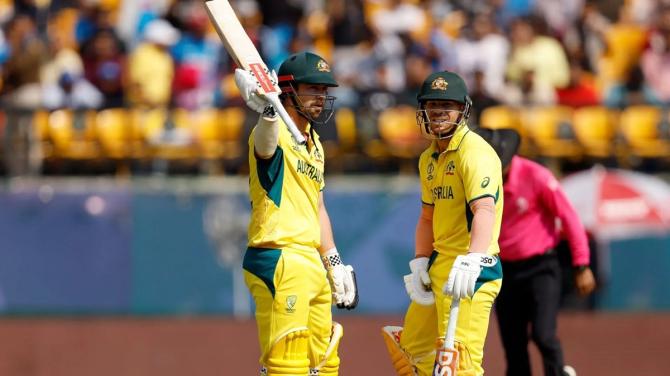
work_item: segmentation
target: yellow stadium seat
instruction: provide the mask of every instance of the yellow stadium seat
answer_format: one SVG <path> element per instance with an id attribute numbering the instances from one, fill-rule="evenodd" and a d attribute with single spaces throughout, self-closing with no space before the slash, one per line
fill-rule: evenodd
<path id="1" fill-rule="evenodd" d="M 402 164 L 400 169 L 409 170 L 414 168 L 414 161 L 428 145 L 429 143 L 422 135 L 416 123 L 416 109 L 410 106 L 400 105 L 400 106 L 384 110 L 379 116 L 377 125 L 382 144 L 374 144 L 368 145 L 368 154 L 374 157 L 384 157 L 386 153 L 391 156 L 401 159 Z M 372 153 L 378 153 L 376 156 Z"/>
<path id="2" fill-rule="evenodd" d="M 491 129 L 495 129 L 508 128 L 517 130 L 520 134 L 524 133 L 521 125 L 519 112 L 514 108 L 507 106 L 502 105 L 498 106 L 494 106 L 484 109 L 481 114 L 479 122 L 481 127 Z"/>
<path id="3" fill-rule="evenodd" d="M 184 109 L 176 109 L 170 113 L 166 110 L 160 109 L 153 109 L 146 113 L 146 121 L 143 125 L 143 132 L 153 159 L 159 159 L 169 161 L 191 161 L 197 158 L 197 150 L 194 139 L 193 128 L 191 125 L 191 115 L 189 111 Z"/>
<path id="4" fill-rule="evenodd" d="M 96 139 L 96 133 L 94 125 L 96 113 L 92 111 L 82 112 L 74 112 L 70 110 L 63 109 L 54 111 L 49 115 L 47 126 L 49 138 L 53 143 L 53 157 L 71 160 L 87 160 L 98 159 L 101 155 L 100 148 Z"/>
<path id="5" fill-rule="evenodd" d="M 494 129 L 514 129 L 520 134 L 522 141 L 519 150 L 519 154 L 526 156 L 532 156 L 532 151 L 529 144 L 527 132 L 522 123 L 520 111 L 513 107 L 501 105 L 485 108 L 481 113 L 479 121 L 479 126 L 483 128 Z"/>
<path id="6" fill-rule="evenodd" d="M 358 140 L 356 120 L 354 111 L 349 108 L 340 108 L 335 114 L 335 125 L 337 130 L 338 148 L 344 151 L 351 151 L 356 148 Z"/>
<path id="7" fill-rule="evenodd" d="M 616 151 L 615 145 L 617 113 L 602 106 L 589 106 L 576 109 L 573 118 L 573 126 L 577 139 L 584 148 L 584 153 L 589 156 L 599 158 L 605 158 L 613 156 Z"/>
<path id="8" fill-rule="evenodd" d="M 131 158 L 132 154 L 133 145 L 131 137 L 131 120 L 129 115 L 125 109 L 118 108 L 114 109 L 108 109 L 98 112 L 95 124 L 99 142 L 100 142 L 104 154 L 107 158 L 116 159 Z"/>
<path id="9" fill-rule="evenodd" d="M 175 122 L 178 124 L 188 121 L 193 132 L 198 148 L 198 156 L 203 159 L 235 158 L 240 156 L 241 150 L 241 141 L 240 136 L 245 114 L 242 108 L 233 107 L 222 110 L 212 109 L 206 109 L 189 113 L 182 111 L 175 112 Z"/>
<path id="10" fill-rule="evenodd" d="M 582 148 L 577 140 L 564 137 L 561 133 L 567 130 L 568 132 L 573 133 L 571 125 L 572 121 L 573 109 L 569 107 L 559 106 L 548 106 L 546 107 L 538 107 L 526 109 L 521 112 L 521 121 L 524 129 L 540 156 L 554 158 L 565 158 L 578 159 L 582 154 Z"/>
<path id="11" fill-rule="evenodd" d="M 220 122 L 219 125 L 221 133 L 221 138 L 223 142 L 224 152 L 223 157 L 229 159 L 238 158 L 241 154 L 246 141 L 242 139 L 245 121 L 246 119 L 246 110 L 241 107 L 229 107 L 219 111 Z"/>
<path id="12" fill-rule="evenodd" d="M 631 106 L 622 111 L 619 127 L 627 145 L 629 154 L 639 157 L 646 158 L 653 158 L 666 157 L 670 156 L 670 141 L 660 137 L 659 132 L 659 125 L 662 120 L 663 113 L 661 109 L 653 106 L 640 105 L 638 106 Z"/>

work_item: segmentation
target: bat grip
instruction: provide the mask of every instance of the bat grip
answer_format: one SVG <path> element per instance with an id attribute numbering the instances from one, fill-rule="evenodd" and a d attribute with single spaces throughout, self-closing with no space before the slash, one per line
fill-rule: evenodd
<path id="1" fill-rule="evenodd" d="M 448 349 L 454 349 L 456 326 L 458 318 L 460 303 L 460 299 L 452 299 L 449 318 L 446 331 L 445 338 L 444 347 Z"/>
<path id="2" fill-rule="evenodd" d="M 305 144 L 306 141 L 304 137 L 298 129 L 293 120 L 286 111 L 286 110 L 280 100 L 278 94 L 274 93 L 264 95 L 267 99 L 273 106 L 277 111 L 284 122 L 287 126 L 294 139 L 300 144 Z"/>

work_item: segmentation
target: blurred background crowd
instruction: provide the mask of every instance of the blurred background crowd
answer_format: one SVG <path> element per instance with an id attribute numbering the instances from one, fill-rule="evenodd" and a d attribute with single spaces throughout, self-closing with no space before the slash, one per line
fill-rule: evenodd
<path id="1" fill-rule="evenodd" d="M 598 162 L 657 171 L 664 168 L 670 155 L 670 116 L 665 109 L 670 101 L 670 0 L 231 0 L 240 19 L 270 68 L 276 68 L 292 51 L 313 50 L 330 61 L 341 87 L 334 89 L 337 111 L 331 124 L 320 130 L 331 158 L 330 172 L 380 172 L 413 171 L 416 157 L 425 145 L 414 123 L 415 96 L 420 83 L 433 70 L 452 70 L 466 78 L 474 103 L 473 125 L 516 128 L 524 136 L 523 154 L 543 160 L 559 171 Z M 245 109 L 233 81 L 234 64 L 223 49 L 200 0 L 0 0 L 0 90 L 4 169 L 7 174 L 136 173 L 148 172 L 245 173 L 246 137 L 256 118 Z"/>
<path id="2" fill-rule="evenodd" d="M 210 23 L 201 0 L 0 0 L 0 253 L 0 328 L 6 341 L 0 341 L 0 375 L 115 375 L 254 374 L 257 362 L 255 327 L 251 319 L 222 326 L 210 316 L 250 318 L 252 309 L 241 266 L 249 214 L 247 138 L 259 115 L 246 108 L 234 85 L 234 65 Z M 586 301 L 571 293 L 570 261 L 563 259 L 564 307 L 598 311 L 561 317 L 567 360 L 585 375 L 667 374 L 669 358 L 660 353 L 670 305 L 666 271 L 670 269 L 670 25 L 670 0 L 230 0 L 245 28 L 271 69 L 296 50 L 312 50 L 328 60 L 341 86 L 331 91 L 337 98 L 332 121 L 318 129 L 326 153 L 328 182 L 325 198 L 340 252 L 355 267 L 363 295 L 355 314 L 370 317 L 341 317 L 348 333 L 343 348 L 343 374 L 390 374 L 391 370 L 378 330 L 392 314 L 399 321 L 407 306 L 402 277 L 412 252 L 421 191 L 416 177 L 418 156 L 429 142 L 421 137 L 415 118 L 417 87 L 434 70 L 453 70 L 465 77 L 474 105 L 471 127 L 514 128 L 522 135 L 521 153 L 553 169 L 591 236 L 591 262 L 600 288 Z M 492 375 L 503 374 L 502 352 L 494 329 L 487 352 Z M 620 336 L 645 338 L 642 344 L 617 340 Z M 203 315 L 205 321 L 182 319 L 190 315 Z M 628 169 L 614 172 L 596 165 Z"/>

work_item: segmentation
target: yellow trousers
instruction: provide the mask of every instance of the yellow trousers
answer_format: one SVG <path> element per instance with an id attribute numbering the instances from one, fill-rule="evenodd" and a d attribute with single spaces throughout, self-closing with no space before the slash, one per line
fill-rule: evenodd
<path id="1" fill-rule="evenodd" d="M 288 334 L 308 330 L 308 343 L 300 374 L 308 375 L 309 368 L 314 368 L 323 360 L 330 341 L 332 324 L 331 301 L 331 289 L 318 250 L 308 251 L 289 248 L 279 249 L 248 248 L 246 252 L 243 264 L 246 283 L 255 301 L 255 315 L 258 331 L 258 338 L 261 349 L 261 364 L 267 365 L 274 345 Z M 335 358 L 335 366 L 339 366 L 339 358 Z M 295 348 L 290 351 L 296 353 L 301 350 Z M 332 356 L 328 363 L 333 364 Z"/>
<path id="2" fill-rule="evenodd" d="M 400 345 L 411 357 L 420 375 L 428 376 L 432 374 L 437 346 L 444 337 L 450 311 L 451 297 L 443 293 L 442 289 L 447 279 L 456 255 L 451 256 L 433 252 L 429 272 L 433 292 L 435 296 L 435 304 L 430 306 L 423 306 L 411 301 L 405 317 L 404 327 L 400 340 Z M 477 376 L 485 374 L 482 366 L 484 345 L 488 329 L 490 315 L 493 303 L 500 290 L 502 282 L 502 270 L 499 260 L 497 264 L 491 267 L 484 267 L 477 281 L 475 295 L 469 299 L 461 299 L 456 332 L 457 349 L 459 350 L 459 376 Z"/>

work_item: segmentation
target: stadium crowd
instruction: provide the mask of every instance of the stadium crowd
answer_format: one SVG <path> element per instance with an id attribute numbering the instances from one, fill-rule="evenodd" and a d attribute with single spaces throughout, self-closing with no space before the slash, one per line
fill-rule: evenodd
<path id="1" fill-rule="evenodd" d="M 378 155 L 380 148 L 368 144 L 380 135 L 378 120 L 386 109 L 413 105 L 420 81 L 432 71 L 445 70 L 456 71 L 465 78 L 475 103 L 474 124 L 488 107 L 501 105 L 517 108 L 536 106 L 602 107 L 618 110 L 643 103 L 664 108 L 670 101 L 670 0 L 563 0 L 431 0 L 232 0 L 239 17 L 269 66 L 274 68 L 293 51 L 312 50 L 332 61 L 339 87 L 332 90 L 338 109 L 350 109 L 355 119 L 356 139 L 365 141 L 368 155 Z M 233 78 L 234 64 L 224 51 L 200 0 L 0 0 L 0 99 L 4 110 L 54 111 L 60 109 L 178 109 L 190 112 L 242 106 Z"/>

